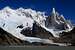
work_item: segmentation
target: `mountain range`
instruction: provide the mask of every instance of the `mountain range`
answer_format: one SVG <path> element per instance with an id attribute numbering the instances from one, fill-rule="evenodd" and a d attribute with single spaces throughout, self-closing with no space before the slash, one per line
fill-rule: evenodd
<path id="1" fill-rule="evenodd" d="M 28 41 L 29 43 L 38 42 L 52 44 L 54 44 L 62 46 L 64 45 L 65 46 L 69 44 L 60 43 L 56 42 L 58 43 L 52 41 L 52 40 L 49 39 L 49 37 L 60 38 L 62 35 L 64 31 L 65 33 L 65 34 L 73 30 L 74 28 L 74 27 L 71 22 L 71 21 L 65 19 L 63 15 L 61 13 L 61 15 L 57 12 L 56 12 L 54 7 L 52 11 L 52 13 L 51 11 L 50 16 L 46 16 L 45 13 L 46 12 L 42 12 L 30 9 L 19 8 L 17 9 L 11 9 L 10 7 L 6 7 L 1 10 L 0 11 L 0 28 L 12 35 L 17 38 L 24 41 Z"/>

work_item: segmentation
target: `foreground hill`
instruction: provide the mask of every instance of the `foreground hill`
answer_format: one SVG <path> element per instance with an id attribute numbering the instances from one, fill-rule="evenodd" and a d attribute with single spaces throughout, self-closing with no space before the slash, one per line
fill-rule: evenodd
<path id="1" fill-rule="evenodd" d="M 42 43 L 38 42 L 40 43 L 34 42 L 35 43 L 30 43 L 26 41 L 21 40 L 15 37 L 9 33 L 5 31 L 1 28 L 0 29 L 0 46 L 9 46 L 7 45 L 11 46 L 14 45 L 18 45 L 22 46 L 20 45 L 24 46 L 22 45 L 29 46 L 49 46 L 50 44 L 46 44 Z M 50 45 L 52 46 L 56 46 L 53 44 Z M 42 35 L 41 36 L 42 38 Z"/>
<path id="2" fill-rule="evenodd" d="M 11 46 L 11 45 L 25 45 L 25 46 L 59 46 L 54 44 L 44 44 L 44 43 L 40 43 L 40 42 L 34 42 L 34 43 L 30 43 L 26 41 L 21 40 L 15 37 L 9 33 L 0 28 L 0 44 L 1 46 L 7 46 L 7 45 L 10 45 Z M 75 46 L 75 34 L 74 33 L 75 33 L 75 28 L 71 31 L 67 33 L 66 32 L 63 32 L 63 35 L 60 38 L 55 38 L 55 37 L 46 37 L 47 36 L 49 35 L 45 33 L 45 37 L 43 36 L 43 34 L 41 33 L 40 37 L 42 37 L 43 38 L 44 37 L 44 38 L 49 38 L 50 40 L 53 40 L 54 42 L 56 42 L 56 43 L 71 43 L 72 45 L 71 46 Z M 66 34 L 65 33 L 66 33 Z M 38 35 L 39 35 L 39 34 Z M 38 37 L 38 36 L 37 36 Z M 42 36 L 43 36 L 43 37 Z"/>

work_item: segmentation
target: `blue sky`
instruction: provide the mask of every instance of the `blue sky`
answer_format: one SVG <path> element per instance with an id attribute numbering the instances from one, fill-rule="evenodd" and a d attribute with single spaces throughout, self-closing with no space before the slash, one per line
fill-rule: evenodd
<path id="1" fill-rule="evenodd" d="M 47 15 L 50 15 L 50 13 L 53 7 L 57 10 L 56 11 L 60 12 L 59 13 L 64 15 L 66 19 L 70 19 L 74 24 L 75 22 L 75 0 L 0 0 L 0 9 L 1 9 L 7 6 L 12 7 L 10 8 L 16 9 L 20 7 L 27 8 L 31 8 L 38 11 L 45 11 Z"/>

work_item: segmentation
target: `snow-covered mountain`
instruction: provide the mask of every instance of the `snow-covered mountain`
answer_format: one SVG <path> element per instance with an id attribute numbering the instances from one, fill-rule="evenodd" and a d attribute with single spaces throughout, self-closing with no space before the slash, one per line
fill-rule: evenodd
<path id="1" fill-rule="evenodd" d="M 67 21 L 61 13 L 61 16 L 58 12 L 57 13 L 53 7 L 53 10 L 50 16 L 46 18 L 46 22 L 45 26 L 49 29 L 53 29 L 54 34 L 53 32 L 53 34 L 55 37 L 59 37 L 59 33 L 62 33 L 63 31 L 66 32 L 70 31 L 74 28 L 73 27 L 72 23 L 68 20 Z"/>
<path id="2" fill-rule="evenodd" d="M 72 24 L 65 19 L 63 15 L 58 15 L 60 14 L 56 12 L 54 8 L 53 9 L 52 14 L 51 12 L 51 16 L 49 16 L 49 17 L 45 15 L 45 12 L 36 11 L 31 9 L 27 9 L 21 8 L 15 10 L 10 8 L 11 7 L 5 7 L 4 9 L 0 10 L 0 27 L 14 36 L 22 40 L 25 40 L 31 42 L 46 42 L 44 43 L 48 42 L 46 43 L 52 42 L 50 40 L 46 39 L 37 38 L 33 37 L 29 37 L 25 36 L 22 34 L 21 33 L 22 30 L 29 27 L 32 31 L 33 24 L 34 22 L 38 23 L 36 24 L 41 27 L 47 31 L 49 31 L 51 33 L 53 33 L 51 34 L 55 37 L 61 37 L 58 35 L 62 32 L 67 32 L 72 30 L 73 28 Z"/>

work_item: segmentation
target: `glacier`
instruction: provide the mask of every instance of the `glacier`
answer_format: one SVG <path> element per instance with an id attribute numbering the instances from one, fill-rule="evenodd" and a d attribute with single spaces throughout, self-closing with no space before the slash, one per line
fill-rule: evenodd
<path id="1" fill-rule="evenodd" d="M 55 8 L 53 8 L 52 14 L 53 15 L 49 17 L 45 15 L 45 12 L 35 11 L 37 10 L 28 9 L 20 8 L 15 10 L 10 8 L 11 7 L 5 7 L 4 9 L 0 10 L 0 27 L 14 36 L 22 40 L 25 40 L 31 42 L 29 43 L 36 42 L 50 43 L 53 44 L 51 43 L 55 44 L 57 43 L 53 43 L 51 40 L 47 39 L 40 39 L 42 38 L 29 37 L 25 36 L 19 32 L 22 32 L 20 31 L 28 27 L 32 28 L 33 27 L 33 23 L 36 22 L 37 24 L 38 25 L 45 29 L 46 30 L 50 32 L 51 32 L 54 37 L 60 37 L 59 34 L 63 32 L 67 32 L 72 30 L 73 28 L 73 26 L 67 22 L 66 21 L 66 20 L 63 16 L 62 14 L 59 18 L 58 14 L 59 15 L 55 10 Z M 66 26 L 67 27 L 63 27 L 65 29 L 58 29 L 61 28 L 63 28 L 58 26 L 61 26 L 62 24 Z M 19 25 L 23 25 L 23 28 L 17 28 L 17 26 L 21 26 Z M 51 20 L 50 22 L 48 21 Z M 58 28 L 55 27 L 60 27 Z"/>

